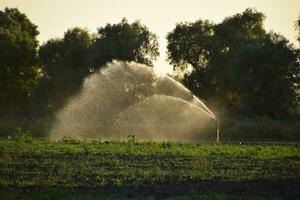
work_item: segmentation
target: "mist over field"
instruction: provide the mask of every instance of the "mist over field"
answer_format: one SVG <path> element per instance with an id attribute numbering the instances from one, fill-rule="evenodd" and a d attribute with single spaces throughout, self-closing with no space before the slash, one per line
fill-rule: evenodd
<path id="1" fill-rule="evenodd" d="M 151 67 L 132 62 L 130 63 L 116 61 L 109 63 L 98 72 L 91 75 L 85 79 L 80 93 L 72 98 L 57 114 L 57 119 L 50 134 L 51 139 L 56 139 L 68 136 L 80 138 L 126 139 L 128 135 L 132 135 L 141 140 L 149 139 L 154 140 L 179 140 L 186 141 L 200 138 L 205 133 L 215 120 L 211 114 L 209 109 L 186 88 L 181 84 L 167 75 L 162 76 L 156 75 Z"/>

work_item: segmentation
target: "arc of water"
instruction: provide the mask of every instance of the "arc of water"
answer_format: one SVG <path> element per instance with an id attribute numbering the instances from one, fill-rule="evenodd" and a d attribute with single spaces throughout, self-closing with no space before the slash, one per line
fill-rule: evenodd
<path id="1" fill-rule="evenodd" d="M 210 113 L 198 106 L 190 102 L 183 99 L 171 96 L 169 97 L 175 98 L 180 101 L 186 103 L 190 105 L 196 109 L 200 111 L 214 119 L 215 119 L 215 116 L 210 114 Z"/>
<path id="2" fill-rule="evenodd" d="M 194 95 L 193 94 L 193 98 L 204 107 L 209 114 L 209 117 L 210 115 L 213 119 L 217 120 L 216 117 L 205 104 Z"/>
<path id="3" fill-rule="evenodd" d="M 193 94 L 192 92 L 181 83 L 177 81 L 172 77 L 168 75 L 164 76 L 173 82 L 173 83 L 177 85 L 181 88 L 188 93 L 190 93 L 193 97 L 193 99 L 197 101 L 200 105 L 204 107 L 206 111 L 205 113 L 215 120 L 217 120 L 215 115 L 212 112 L 199 98 L 194 95 Z M 201 107 L 194 104 L 197 107 L 202 110 L 204 110 Z"/>

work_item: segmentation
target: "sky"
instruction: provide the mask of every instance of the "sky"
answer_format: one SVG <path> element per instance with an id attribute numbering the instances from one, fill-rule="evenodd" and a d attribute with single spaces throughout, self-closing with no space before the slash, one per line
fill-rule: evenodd
<path id="1" fill-rule="evenodd" d="M 139 20 L 158 36 L 160 45 L 160 56 L 154 64 L 156 73 L 169 73 L 173 70 L 166 60 L 167 56 L 166 51 L 166 35 L 175 28 L 176 23 L 183 22 L 193 22 L 199 19 L 207 19 L 219 24 L 224 18 L 242 12 L 247 8 L 254 8 L 266 14 L 265 27 L 268 30 L 272 30 L 283 35 L 298 47 L 299 46 L 296 40 L 297 33 L 294 27 L 294 23 L 300 14 L 300 0 L 0 0 L 0 9 L 2 10 L 6 7 L 15 7 L 27 15 L 32 22 L 37 25 L 40 32 L 38 39 L 41 44 L 51 38 L 59 37 L 63 37 L 64 32 L 69 28 L 79 26 L 87 29 L 92 32 L 96 32 L 99 27 L 104 26 L 108 23 L 119 23 L 123 17 L 126 17 L 130 23 L 136 20 Z"/>

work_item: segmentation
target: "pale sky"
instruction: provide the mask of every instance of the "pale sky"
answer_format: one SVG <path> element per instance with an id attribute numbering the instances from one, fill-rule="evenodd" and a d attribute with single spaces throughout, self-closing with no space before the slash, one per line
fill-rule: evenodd
<path id="1" fill-rule="evenodd" d="M 130 23 L 137 19 L 147 26 L 150 30 L 158 35 L 160 47 L 160 56 L 155 63 L 155 70 L 162 73 L 171 71 L 172 67 L 167 64 L 166 57 L 166 34 L 174 29 L 176 23 L 188 21 L 193 22 L 199 19 L 209 19 L 216 23 L 220 22 L 226 17 L 244 11 L 247 7 L 254 8 L 267 15 L 265 23 L 266 29 L 280 33 L 286 37 L 298 47 L 296 37 L 297 33 L 294 28 L 294 23 L 300 14 L 300 0 L 0 0 L 0 9 L 2 10 L 6 7 L 16 7 L 22 12 L 26 14 L 33 23 L 37 25 L 40 32 L 38 38 L 41 44 L 52 37 L 62 37 L 64 32 L 69 28 L 77 26 L 86 28 L 92 32 L 96 32 L 98 27 L 107 25 L 105 23 L 119 23 L 123 17 L 126 17 Z"/>

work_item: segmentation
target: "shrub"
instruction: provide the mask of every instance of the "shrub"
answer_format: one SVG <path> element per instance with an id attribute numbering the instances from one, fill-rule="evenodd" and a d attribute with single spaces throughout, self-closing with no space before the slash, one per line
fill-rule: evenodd
<path id="1" fill-rule="evenodd" d="M 29 131 L 21 128 L 17 128 L 15 133 L 13 134 L 15 135 L 14 139 L 19 142 L 31 143 L 33 140 L 33 139 Z"/>

